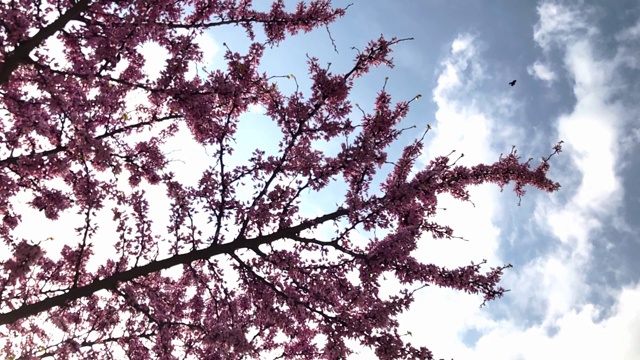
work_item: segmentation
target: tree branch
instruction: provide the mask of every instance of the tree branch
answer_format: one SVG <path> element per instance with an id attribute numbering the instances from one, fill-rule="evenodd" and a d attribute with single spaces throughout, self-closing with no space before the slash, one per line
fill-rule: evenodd
<path id="1" fill-rule="evenodd" d="M 222 244 L 214 244 L 206 248 L 175 256 L 162 260 L 156 261 L 115 274 L 103 279 L 95 280 L 89 285 L 70 289 L 67 293 L 22 306 L 14 311 L 0 314 L 0 325 L 10 324 L 17 321 L 66 304 L 78 299 L 91 296 L 97 291 L 116 288 L 119 283 L 125 282 L 170 268 L 177 265 L 191 263 L 195 261 L 207 259 L 220 254 L 226 253 L 230 254 L 242 248 L 252 248 L 281 239 L 298 235 L 302 231 L 327 221 L 335 220 L 348 214 L 348 210 L 340 207 L 336 211 L 302 223 L 296 226 L 284 229 L 271 234 L 250 239 L 242 237 L 236 238 L 233 242 Z"/>
<path id="2" fill-rule="evenodd" d="M 23 42 L 8 55 L 0 67 L 0 85 L 6 83 L 13 71 L 17 69 L 19 65 L 27 60 L 30 53 L 43 42 L 58 31 L 63 29 L 67 23 L 88 9 L 90 0 L 79 0 L 76 4 L 60 17 L 46 27 L 42 28 L 39 32 L 29 39 Z"/>

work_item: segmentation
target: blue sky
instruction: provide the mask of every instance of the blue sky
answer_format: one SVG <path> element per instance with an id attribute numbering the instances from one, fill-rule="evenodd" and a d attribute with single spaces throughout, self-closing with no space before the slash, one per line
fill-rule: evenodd
<path id="1" fill-rule="evenodd" d="M 425 236 L 418 251 L 420 258 L 440 265 L 461 266 L 487 258 L 490 267 L 511 263 L 502 283 L 511 292 L 480 310 L 481 298 L 431 286 L 420 291 L 412 308 L 401 320 L 402 330 L 411 331 L 411 342 L 429 347 L 437 358 L 511 360 L 575 358 L 632 360 L 640 358 L 640 229 L 640 191 L 635 183 L 640 171 L 638 157 L 639 131 L 640 5 L 633 1 L 412 1 L 354 0 L 345 17 L 329 27 L 339 53 L 335 52 L 325 29 L 291 38 L 277 48 L 267 50 L 262 68 L 272 75 L 294 74 L 304 93 L 309 84 L 306 74 L 306 53 L 333 64 L 331 69 L 347 71 L 356 52 L 351 47 L 361 48 L 379 35 L 415 38 L 394 47 L 395 69 L 381 68 L 358 80 L 351 98 L 365 110 L 372 108 L 374 97 L 389 76 L 387 88 L 397 102 L 422 94 L 401 127 L 413 126 L 389 150 L 391 161 L 430 124 L 433 128 L 426 137 L 426 148 L 416 167 L 423 166 L 432 158 L 455 150 L 466 155 L 459 163 L 468 165 L 494 161 L 515 144 L 523 158 L 547 156 L 557 140 L 564 140 L 564 153 L 552 158 L 550 176 L 563 184 L 560 192 L 551 195 L 530 189 L 519 207 L 514 193 L 489 185 L 472 189 L 472 205 L 440 197 L 443 210 L 436 219 L 451 226 L 461 239 L 435 241 Z M 275 153 L 279 132 L 256 106 L 240 124 L 234 161 L 240 164 L 256 147 Z M 209 165 L 205 149 L 187 145 L 187 132 L 166 146 L 176 160 L 172 166 L 184 182 L 195 184 L 202 169 Z M 241 29 L 226 28 L 208 32 L 200 41 L 209 68 L 222 66 L 222 42 L 226 42 L 232 50 L 243 53 L 248 43 Z M 301 211 L 311 216 L 329 210 L 342 200 L 343 186 L 336 184 L 320 194 L 307 194 Z M 145 46 L 150 75 L 162 67 L 162 51 L 150 44 Z M 52 224 L 38 228 L 44 238 L 52 236 L 58 239 L 73 236 L 71 229 Z M 152 210 L 162 217 L 163 198 L 154 198 Z M 336 151 L 337 142 L 315 145 L 329 152 Z M 293 89 L 293 80 L 283 78 L 278 81 L 284 89 Z M 109 244 L 96 243 L 100 254 L 108 254 Z M 33 228 L 25 224 L 18 229 L 33 238 Z M 369 359 L 373 355 L 364 349 L 354 359 Z M 115 225 L 104 222 L 102 231 L 113 231 Z M 53 251 L 65 242 L 48 242 Z M 319 236 L 330 236 L 330 229 L 321 230 Z M 398 285 L 389 280 L 390 292 Z M 517 78 L 514 88 L 506 83 Z M 31 220 L 42 215 L 34 211 Z M 349 2 L 335 1 L 339 7 Z M 63 221 L 74 221 L 71 214 Z"/>

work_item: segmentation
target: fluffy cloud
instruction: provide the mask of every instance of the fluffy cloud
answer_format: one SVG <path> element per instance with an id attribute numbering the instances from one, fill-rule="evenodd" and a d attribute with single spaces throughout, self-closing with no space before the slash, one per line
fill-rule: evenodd
<path id="1" fill-rule="evenodd" d="M 539 61 L 537 61 L 527 68 L 527 72 L 531 75 L 547 83 L 553 82 L 557 77 L 554 71 L 550 67 L 549 65 Z"/>
<path id="2" fill-rule="evenodd" d="M 537 7 L 540 18 L 534 30 L 534 39 L 545 53 L 555 47 L 564 53 L 562 67 L 572 83 L 576 103 L 570 112 L 559 117 L 556 122 L 557 136 L 565 141 L 565 152 L 557 161 L 567 162 L 573 170 L 572 178 L 577 180 L 577 187 L 563 190 L 571 192 L 568 200 L 539 203 L 535 213 L 538 226 L 547 229 L 556 241 L 552 251 L 528 263 L 520 273 L 507 279 L 509 283 L 527 287 L 524 295 L 514 299 L 514 306 L 541 313 L 541 320 L 529 326 L 519 326 L 508 319 L 494 323 L 493 328 L 484 334 L 476 344 L 474 355 L 479 358 L 518 359 L 575 358 L 597 358 L 638 359 L 640 350 L 632 339 L 638 337 L 638 302 L 640 287 L 632 286 L 620 291 L 610 290 L 615 305 L 610 308 L 590 301 L 588 295 L 596 290 L 588 278 L 588 270 L 595 262 L 592 252 L 594 240 L 602 230 L 603 222 L 615 216 L 623 197 L 619 168 L 621 149 L 618 145 L 627 110 L 616 100 L 617 90 L 625 86 L 616 74 L 624 63 L 619 57 L 604 59 L 596 55 L 594 48 L 599 31 L 590 21 L 594 12 L 588 9 L 568 6 L 547 2 Z M 529 70 L 544 81 L 545 71 L 553 73 L 551 69 L 536 62 Z M 636 31 L 634 27 L 621 33 L 624 38 L 632 36 Z"/>
<path id="3" fill-rule="evenodd" d="M 640 352 L 640 347 L 636 340 L 640 335 L 640 310 L 637 305 L 640 301 L 640 285 L 633 288 L 625 288 L 617 294 L 618 300 L 614 306 L 614 315 L 601 321 L 597 320 L 600 314 L 598 309 L 590 304 L 569 311 L 553 321 L 529 327 L 519 326 L 509 321 L 495 322 L 492 330 L 478 341 L 473 352 L 466 352 L 470 358 L 487 359 L 507 359 L 511 360 L 526 359 L 617 359 L 628 360 L 637 359 Z"/>
<path id="4" fill-rule="evenodd" d="M 468 165 L 481 162 L 490 163 L 498 159 L 500 151 L 496 149 L 502 141 L 513 136 L 505 120 L 500 117 L 501 109 L 486 107 L 484 103 L 503 104 L 503 108 L 513 108 L 512 99 L 502 93 L 477 92 L 489 77 L 479 47 L 479 41 L 476 37 L 462 33 L 452 42 L 449 53 L 441 64 L 436 86 L 433 91 L 433 99 L 437 107 L 433 129 L 421 161 L 426 162 L 436 156 L 449 154 L 453 150 L 457 151 L 450 156 L 453 162 L 461 152 L 465 156 L 457 162 Z M 427 237 L 421 242 L 417 256 L 423 261 L 449 267 L 463 266 L 486 259 L 493 266 L 505 264 L 498 256 L 501 231 L 495 224 L 500 208 L 500 199 L 505 197 L 495 186 L 486 185 L 469 190 L 474 204 L 460 202 L 446 195 L 439 197 L 439 205 L 442 209 L 434 221 L 453 227 L 455 236 L 460 236 L 470 241 L 458 239 L 434 241 Z M 492 322 L 487 317 L 487 312 L 478 308 L 482 300 L 478 297 L 451 290 L 431 287 L 421 290 L 412 309 L 401 318 L 402 329 L 412 332 L 411 342 L 427 345 L 436 355 L 445 354 L 464 359 L 467 350 L 461 339 L 468 330 L 489 326 Z"/>
<path id="5" fill-rule="evenodd" d="M 539 17 L 539 21 L 534 28 L 534 41 L 545 50 L 549 49 L 553 45 L 561 45 L 583 38 L 592 36 L 598 33 L 598 29 L 590 23 L 589 18 L 593 15 L 593 11 L 589 11 L 586 7 L 576 5 L 572 6 L 567 6 L 551 1 L 540 3 L 537 9 Z"/>

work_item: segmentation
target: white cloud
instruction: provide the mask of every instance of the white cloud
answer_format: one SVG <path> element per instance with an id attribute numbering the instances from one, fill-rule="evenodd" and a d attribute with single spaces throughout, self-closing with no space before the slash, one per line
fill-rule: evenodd
<path id="1" fill-rule="evenodd" d="M 473 43 L 474 39 L 473 35 L 467 34 L 462 34 L 455 39 L 452 43 L 451 48 L 451 53 L 455 55 L 461 53 L 461 52 L 465 53 L 467 58 L 474 55 L 475 51 L 475 47 Z"/>
<path id="2" fill-rule="evenodd" d="M 534 28 L 534 39 L 544 50 L 548 50 L 551 45 L 556 44 L 561 46 L 566 43 L 581 38 L 594 35 L 598 32 L 597 28 L 589 23 L 588 18 L 593 14 L 582 6 L 568 6 L 552 2 L 543 2 L 537 9 L 539 17 L 539 21 Z"/>
<path id="3" fill-rule="evenodd" d="M 532 284 L 531 301 L 546 301 L 545 322 L 571 318 L 571 309 L 582 308 L 583 313 L 596 305 L 587 302 L 587 296 L 590 290 L 587 272 L 591 256 L 593 236 L 601 229 L 603 217 L 612 216 L 621 203 L 623 193 L 617 167 L 620 150 L 618 144 L 619 132 L 623 110 L 620 105 L 610 101 L 613 87 L 612 80 L 617 63 L 598 59 L 594 55 L 591 38 L 577 35 L 590 26 L 583 22 L 584 16 L 572 9 L 553 7 L 554 11 L 541 11 L 541 28 L 547 27 L 547 35 L 552 34 L 564 39 L 564 67 L 574 83 L 574 93 L 576 101 L 573 111 L 558 118 L 557 123 L 558 137 L 565 141 L 565 152 L 562 157 L 567 158 L 577 170 L 578 186 L 570 200 L 564 204 L 555 203 L 539 204 L 536 210 L 536 220 L 539 225 L 548 229 L 561 244 L 554 252 L 529 264 L 516 281 L 519 284 Z M 559 335 L 545 340 L 547 347 L 569 352 L 570 341 Z M 559 320 L 555 325 L 560 327 L 560 335 L 568 333 L 568 322 Z M 541 46 L 556 40 L 545 36 L 536 36 Z M 595 331 L 595 323 L 590 322 L 584 331 Z M 607 349 L 612 347 L 603 341 L 598 341 L 599 347 Z M 549 24 L 556 24 L 562 31 L 555 31 Z M 625 332 L 622 328 L 601 331 Z M 608 354 L 608 358 L 622 358 Z M 572 357 L 581 358 L 571 351 Z M 565 345 L 560 349 L 561 341 L 565 341 Z M 550 9 L 545 4 L 541 9 Z"/>
<path id="4" fill-rule="evenodd" d="M 637 41 L 640 37 L 640 20 L 638 20 L 634 25 L 630 27 L 623 30 L 616 35 L 616 40 L 621 41 Z"/>
<path id="5" fill-rule="evenodd" d="M 437 80 L 437 85 L 433 91 L 433 100 L 437 106 L 434 128 L 428 140 L 428 147 L 421 158 L 425 163 L 436 156 L 445 155 L 456 149 L 451 159 L 457 158 L 461 152 L 465 154 L 459 163 L 468 165 L 483 162 L 495 162 L 503 149 L 497 150 L 493 147 L 508 139 L 510 141 L 519 136 L 519 131 L 505 121 L 498 120 L 511 116 L 518 104 L 506 93 L 493 93 L 483 90 L 477 91 L 488 78 L 486 66 L 481 57 L 479 49 L 479 40 L 469 34 L 462 34 L 453 41 L 450 54 L 441 64 L 441 71 Z"/>
<path id="6" fill-rule="evenodd" d="M 587 358 L 638 359 L 640 350 L 633 339 L 638 337 L 638 324 L 640 287 L 624 290 L 616 294 L 617 300 L 611 316 L 599 321 L 603 309 L 587 300 L 589 293 L 594 291 L 587 277 L 590 264 L 593 238 L 601 228 L 604 220 L 614 215 L 621 202 L 623 195 L 618 169 L 620 150 L 618 144 L 625 111 L 620 104 L 612 101 L 615 91 L 624 85 L 614 81 L 620 60 L 601 60 L 595 55 L 593 37 L 600 32 L 588 22 L 592 10 L 549 3 L 544 3 L 537 8 L 541 19 L 535 27 L 534 38 L 544 51 L 555 45 L 564 53 L 564 68 L 572 81 L 576 104 L 571 112 L 558 118 L 556 124 L 559 138 L 565 141 L 565 151 L 557 161 L 569 161 L 577 171 L 574 175 L 579 181 L 574 193 L 566 203 L 556 201 L 538 204 L 535 214 L 536 223 L 549 231 L 558 242 L 551 252 L 523 265 L 521 273 L 508 273 L 505 280 L 507 287 L 516 288 L 511 294 L 514 307 L 533 311 L 542 316 L 542 322 L 529 326 L 519 326 L 509 319 L 493 323 L 494 328 L 482 335 L 473 350 L 473 358 L 518 359 Z M 529 69 L 536 77 L 544 78 L 544 69 L 536 63 Z"/>
<path id="7" fill-rule="evenodd" d="M 611 101 L 615 87 L 621 85 L 612 83 L 618 62 L 607 60 L 600 60 L 596 58 L 589 38 L 575 38 L 570 35 L 571 41 L 566 44 L 565 50 L 564 64 L 569 76 L 574 82 L 574 93 L 576 101 L 573 111 L 560 117 L 557 121 L 558 137 L 564 140 L 566 153 L 562 155 L 569 158 L 580 174 L 580 183 L 573 198 L 564 206 L 554 206 L 540 210 L 538 219 L 546 218 L 545 222 L 553 229 L 558 239 L 566 243 L 568 238 L 574 236 L 582 242 L 589 242 L 589 231 L 595 228 L 586 224 L 598 222 L 598 217 L 609 214 L 619 206 L 622 198 L 621 182 L 617 171 L 620 149 L 618 143 L 624 110 L 620 104 Z M 580 23 L 567 18 L 582 16 L 567 9 L 568 13 L 553 12 L 553 15 L 569 23 Z M 543 17 L 541 23 L 554 23 L 560 20 L 549 20 Z M 581 25 L 573 30 L 579 32 L 585 26 Z M 548 15 L 552 12 L 541 12 Z M 585 247 L 579 247 L 580 251 Z"/>
<path id="8" fill-rule="evenodd" d="M 619 62 L 633 69 L 640 69 L 640 61 L 638 58 L 637 54 L 640 49 L 640 42 L 638 41 L 640 38 L 640 19 L 635 24 L 630 27 L 624 29 L 614 36 L 620 44 L 616 57 Z"/>
<path id="9" fill-rule="evenodd" d="M 490 109 L 481 104 L 485 102 L 504 102 L 505 108 L 512 108 L 511 100 L 504 100 L 504 94 L 481 94 L 474 90 L 488 78 L 478 48 L 478 40 L 471 35 L 462 34 L 452 42 L 450 55 L 440 64 L 442 69 L 432 96 L 438 108 L 435 115 L 436 122 L 426 142 L 428 146 L 421 159 L 425 164 L 434 157 L 456 151 L 451 157 L 452 161 L 464 152 L 464 157 L 458 161 L 459 165 L 473 165 L 479 163 L 491 163 L 497 160 L 500 152 L 495 150 L 495 145 L 514 133 L 508 130 L 498 129 L 498 117 L 505 111 L 496 108 Z M 417 256 L 422 261 L 452 268 L 469 265 L 471 261 L 477 262 L 487 259 L 491 267 L 505 263 L 499 258 L 500 229 L 494 224 L 500 209 L 500 199 L 504 197 L 495 186 L 489 184 L 470 189 L 471 198 L 475 205 L 461 202 L 447 195 L 439 196 L 439 207 L 443 208 L 433 220 L 438 223 L 452 227 L 455 235 L 470 240 L 432 240 L 427 236 L 421 241 Z M 436 356 L 443 354 L 457 358 L 464 358 L 465 347 L 460 339 L 465 329 L 487 326 L 490 322 L 483 310 L 479 309 L 482 299 L 461 292 L 429 286 L 420 292 L 411 310 L 402 316 L 401 325 L 403 330 L 412 331 L 411 343 L 423 344 L 432 350 Z"/>
<path id="10" fill-rule="evenodd" d="M 636 340 L 640 335 L 640 309 L 637 305 L 640 301 L 640 286 L 624 289 L 617 294 L 618 300 L 614 306 L 613 315 L 602 321 L 596 321 L 600 311 L 590 304 L 568 311 L 558 318 L 550 322 L 528 328 L 506 321 L 493 322 L 491 331 L 479 340 L 474 351 L 471 358 L 509 360 L 525 359 L 529 360 L 546 359 L 613 359 L 628 360 L 637 359 L 640 352 L 640 347 Z M 549 335 L 549 329 L 557 330 L 553 335 Z"/>
<path id="11" fill-rule="evenodd" d="M 455 39 L 452 43 L 450 56 L 441 64 L 443 69 L 438 77 L 437 85 L 433 92 L 433 99 L 436 103 L 453 102 L 461 98 L 460 93 L 467 90 L 480 79 L 484 77 L 484 71 L 481 63 L 477 61 L 473 61 L 477 56 L 478 51 L 475 43 L 476 39 L 472 35 L 466 34 L 462 34 Z"/>
<path id="12" fill-rule="evenodd" d="M 527 68 L 527 72 L 531 75 L 545 82 L 549 83 L 553 82 L 556 78 L 555 72 L 551 69 L 549 65 L 541 62 L 537 61 L 532 65 Z"/>

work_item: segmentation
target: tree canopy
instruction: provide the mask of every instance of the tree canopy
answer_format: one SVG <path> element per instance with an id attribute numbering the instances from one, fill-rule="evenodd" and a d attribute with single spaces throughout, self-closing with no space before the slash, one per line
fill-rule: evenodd
<path id="1" fill-rule="evenodd" d="M 0 260 L 0 351 L 3 357 L 18 359 L 46 358 L 83 359 L 122 358 L 250 359 L 267 357 L 345 359 L 351 352 L 347 339 L 372 348 L 380 359 L 433 359 L 428 348 L 408 343 L 399 335 L 397 316 L 411 305 L 416 290 L 431 284 L 482 295 L 486 301 L 501 297 L 505 290 L 497 284 L 506 265 L 483 271 L 480 263 L 449 269 L 422 262 L 412 254 L 421 238 L 452 238 L 452 230 L 431 220 L 437 209 L 437 195 L 447 193 L 462 201 L 469 200 L 468 187 L 489 182 L 503 187 L 513 182 L 516 195 L 523 196 L 525 185 L 552 193 L 560 185 L 547 178 L 550 157 L 561 150 L 560 143 L 534 167 L 513 150 L 492 164 L 460 166 L 448 156 L 439 156 L 422 168 L 414 167 L 423 147 L 423 137 L 405 146 L 399 159 L 388 159 L 387 150 L 403 131 L 398 126 L 413 100 L 393 102 L 385 87 L 376 95 L 373 112 L 357 112 L 348 98 L 356 80 L 375 66 L 392 66 L 391 50 L 402 39 L 378 37 L 356 54 L 352 67 L 335 73 L 311 56 L 307 62 L 311 84 L 308 95 L 280 91 L 276 76 L 259 70 L 263 53 L 289 36 L 329 25 L 346 12 L 327 0 L 312 0 L 288 10 L 283 1 L 274 1 L 269 11 L 254 10 L 251 1 L 189 0 L 46 0 L 38 1 L 2 1 L 0 11 L 0 231 L 7 253 Z M 15 202 L 18 196 L 28 196 L 28 205 L 55 221 L 69 211 L 84 216 L 74 239 L 65 239 L 61 254 L 49 254 L 39 240 L 15 237 L 14 230 L 26 221 Z M 236 146 L 234 138 L 241 115 L 257 104 L 282 132 L 277 155 L 256 148 L 247 164 L 231 165 L 226 161 Z M 252 43 L 245 55 L 225 48 L 226 67 L 188 77 L 189 65 L 203 57 L 195 38 L 209 29 L 224 26 L 242 26 Z M 196 186 L 183 184 L 167 168 L 170 159 L 161 146 L 182 128 L 189 128 L 193 141 L 211 150 L 211 166 L 201 174 Z M 316 218 L 302 215 L 300 198 L 303 192 L 318 192 L 333 183 L 347 184 L 342 203 Z M 154 42 L 170 53 L 165 69 L 153 80 L 144 71 L 140 44 Z M 165 232 L 153 233 L 148 198 L 163 192 L 171 203 Z M 117 223 L 116 257 L 104 257 L 94 251 L 104 221 Z M 379 295 L 382 274 L 393 274 L 405 288 L 387 299 Z M 127 94 L 141 91 L 146 99 L 133 116 L 124 115 Z M 386 236 L 368 238 L 364 245 L 351 238 L 357 230 L 387 230 Z M 335 155 L 314 148 L 313 143 L 333 140 L 342 144 Z M 54 58 L 46 47 L 52 40 L 63 43 L 64 61 Z M 315 236 L 313 230 L 334 222 L 336 230 L 332 237 Z M 385 165 L 392 165 L 379 189 L 373 189 L 373 178 Z M 248 202 L 240 196 L 247 183 L 253 191 Z M 256 40 L 255 27 L 261 27 L 266 40 Z M 207 224 L 194 222 L 195 215 L 207 217 Z M 160 189 L 151 195 L 144 186 Z M 98 261 L 97 271 L 87 265 Z M 141 141 L 138 134 L 151 134 Z"/>

